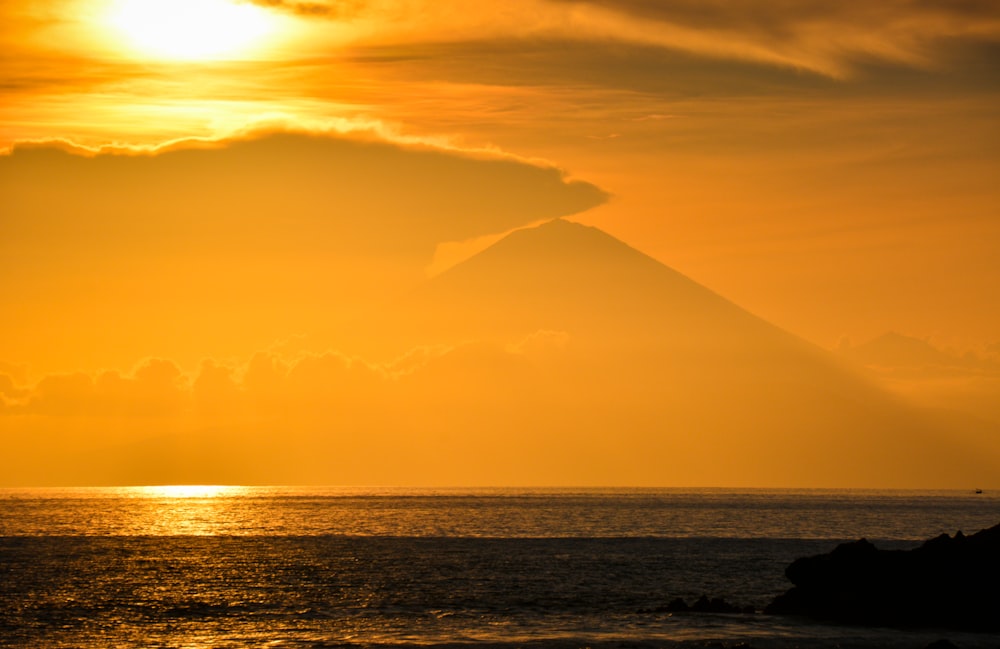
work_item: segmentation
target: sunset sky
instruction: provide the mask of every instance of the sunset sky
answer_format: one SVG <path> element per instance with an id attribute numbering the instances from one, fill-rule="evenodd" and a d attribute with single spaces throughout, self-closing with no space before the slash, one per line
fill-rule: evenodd
<path id="1" fill-rule="evenodd" d="M 572 399 L 549 392 L 552 381 L 598 405 L 577 465 L 608 454 L 595 423 L 659 417 L 670 409 L 656 396 L 635 404 L 624 397 L 670 378 L 623 362 L 626 316 L 595 333 L 571 328 L 584 320 L 579 300 L 546 321 L 511 318 L 508 329 L 456 328 L 441 287 L 463 307 L 524 271 L 509 270 L 533 248 L 518 240 L 425 291 L 423 283 L 522 227 L 561 217 L 598 228 L 636 249 L 626 253 L 586 230 L 538 230 L 561 246 L 591 246 L 634 283 L 627 295 L 641 303 L 661 275 L 629 256 L 638 250 L 773 325 L 832 353 L 808 371 L 789 343 L 726 311 L 727 332 L 780 355 L 819 385 L 838 386 L 855 370 L 861 383 L 916 407 L 957 412 L 993 468 L 1000 466 L 1000 5 L 992 1 L 843 3 L 782 1 L 517 0 L 493 4 L 454 0 L 1 0 L 0 25 L 0 434 L 7 435 L 9 484 L 193 481 L 296 481 L 295 463 L 309 463 L 302 481 L 411 483 L 490 481 L 578 483 L 587 473 L 528 461 L 523 471 L 421 473 L 404 464 L 422 443 L 452 445 L 456 458 L 484 454 L 484 447 L 443 441 L 492 408 L 531 414 L 531 423 L 512 424 L 525 438 L 498 453 L 507 459 L 558 452 L 528 433 L 558 421 Z M 780 473 L 790 451 L 768 469 L 656 474 L 653 465 L 633 475 L 642 483 L 808 486 L 809 472 Z M 307 449 L 333 434 L 339 456 L 362 458 L 328 470 L 306 450 L 282 457 L 273 473 L 244 471 L 281 445 L 278 422 L 299 427 Z M 522 361 L 537 369 L 563 347 L 574 359 L 548 375 L 545 402 L 511 374 Z M 821 475 L 822 486 L 920 486 L 915 473 L 884 474 Z M 162 438 L 178 457 L 208 430 L 218 449 L 184 468 L 159 462 Z M 624 451 L 617 463 L 593 468 L 596 483 L 627 483 L 633 474 Z M 588 277 L 578 299 L 620 292 L 581 266 L 572 281 Z M 302 403 L 329 404 L 330 389 L 353 403 L 346 420 Z M 253 439 L 243 459 L 215 471 L 234 439 Z M 99 453 L 105 465 L 69 475 L 74 453 Z M 619 394 L 598 365 L 638 377 Z M 510 301 L 505 314 L 553 303 L 539 288 L 537 303 Z M 411 327 L 407 318 L 431 305 L 440 319 Z M 413 449 L 385 432 L 414 426 Z M 472 383 L 459 367 L 488 370 L 488 382 Z M 960 487 L 961 461 L 940 482 Z M 455 416 L 435 428 L 434 406 Z M 525 287 L 546 286 L 541 265 Z M 715 395 L 743 395 L 735 380 Z M 551 279 L 562 297 L 576 285 Z M 674 424 L 698 429 L 686 413 Z M 373 458 L 392 445 L 391 462 Z M 368 380 L 394 386 L 359 389 Z"/>

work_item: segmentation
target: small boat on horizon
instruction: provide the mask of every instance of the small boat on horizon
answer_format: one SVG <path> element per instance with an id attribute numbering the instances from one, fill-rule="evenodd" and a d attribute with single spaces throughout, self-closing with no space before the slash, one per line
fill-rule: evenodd
<path id="1" fill-rule="evenodd" d="M 983 492 L 984 491 L 980 488 L 977 488 L 974 490 L 975 494 L 982 494 Z"/>

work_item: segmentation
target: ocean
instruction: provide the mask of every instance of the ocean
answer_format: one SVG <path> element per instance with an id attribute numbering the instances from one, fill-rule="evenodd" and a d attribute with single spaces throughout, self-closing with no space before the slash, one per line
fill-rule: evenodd
<path id="1" fill-rule="evenodd" d="M 1000 523 L 1000 494 L 949 491 L 590 489 L 443 489 L 223 487 L 0 489 L 0 647 L 104 649 L 142 648 L 531 647 L 555 649 L 677 647 L 921 647 L 945 637 L 958 647 L 1000 647 L 999 635 L 834 626 L 758 612 L 776 595 L 791 587 L 782 571 L 796 557 L 828 552 L 840 542 L 865 537 L 884 548 L 908 548 L 940 533 L 973 532 Z M 662 608 L 677 596 L 691 603 L 702 594 L 758 610 L 754 613 L 668 613 Z"/>

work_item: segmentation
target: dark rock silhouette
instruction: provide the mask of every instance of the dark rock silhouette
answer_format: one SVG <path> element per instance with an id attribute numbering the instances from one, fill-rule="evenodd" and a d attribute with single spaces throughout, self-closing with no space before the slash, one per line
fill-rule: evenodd
<path id="1" fill-rule="evenodd" d="M 967 537 L 959 531 L 954 537 L 943 534 L 911 550 L 881 551 L 865 539 L 842 544 L 828 554 L 798 559 L 788 566 L 785 573 L 796 586 L 772 601 L 764 613 L 802 615 L 829 621 L 852 624 L 909 627 L 933 627 L 973 631 L 996 631 L 1000 630 L 1000 544 L 1000 524 Z"/>
<path id="2" fill-rule="evenodd" d="M 678 597 L 671 601 L 665 608 L 666 612 L 686 612 L 690 611 L 690 607 L 684 599 Z"/>
<path id="3" fill-rule="evenodd" d="M 924 649 L 958 649 L 957 646 L 947 639 L 939 639 L 928 644 Z"/>
<path id="4" fill-rule="evenodd" d="M 667 605 L 658 607 L 646 612 L 663 613 L 715 613 L 738 614 L 756 614 L 756 609 L 752 606 L 739 606 L 731 603 L 722 598 L 709 598 L 703 595 L 690 606 L 683 598 L 678 597 L 670 601 Z"/>
<path id="5" fill-rule="evenodd" d="M 732 604 L 721 598 L 714 598 L 710 599 L 703 594 L 689 609 L 693 612 L 718 613 L 739 614 L 737 613 L 752 614 L 756 611 L 751 607 L 742 607 Z"/>

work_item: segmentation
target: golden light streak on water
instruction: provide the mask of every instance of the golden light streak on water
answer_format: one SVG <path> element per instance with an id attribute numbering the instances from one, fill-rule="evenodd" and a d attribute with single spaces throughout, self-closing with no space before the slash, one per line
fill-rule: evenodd
<path id="1" fill-rule="evenodd" d="M 237 486 L 205 485 L 161 485 L 159 486 L 147 486 L 126 488 L 126 491 L 133 491 L 137 497 L 178 499 L 199 498 L 214 498 L 222 496 L 237 496 L 246 494 L 248 488 Z"/>
<path id="2" fill-rule="evenodd" d="M 133 501 L 133 511 L 122 514 L 131 520 L 131 527 L 137 527 L 155 535 L 204 536 L 220 534 L 234 526 L 234 518 L 238 516 L 241 497 L 248 495 L 249 489 L 245 487 L 216 485 L 159 485 L 122 488 L 119 494 Z"/>

